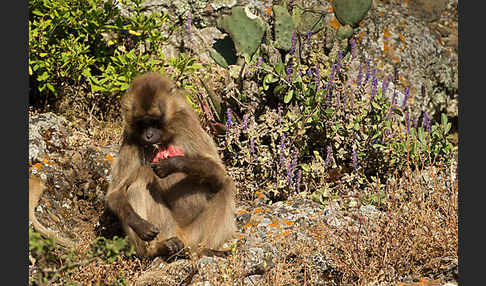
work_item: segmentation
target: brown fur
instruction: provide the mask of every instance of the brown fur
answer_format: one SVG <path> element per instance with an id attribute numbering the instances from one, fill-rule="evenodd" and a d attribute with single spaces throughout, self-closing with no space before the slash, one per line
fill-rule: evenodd
<path id="1" fill-rule="evenodd" d="M 43 192 L 46 188 L 44 183 L 41 179 L 31 175 L 29 177 L 29 218 L 35 230 L 43 235 L 43 236 L 54 239 L 56 243 L 62 246 L 67 248 L 71 248 L 75 246 L 74 242 L 66 238 L 58 236 L 58 233 L 43 226 L 37 219 L 34 212 L 40 198 Z"/>
<path id="2" fill-rule="evenodd" d="M 139 255 L 148 257 L 161 256 L 169 256 L 187 247 L 203 255 L 217 254 L 216 249 L 233 236 L 236 229 L 234 218 L 234 199 L 235 185 L 226 172 L 217 152 L 214 142 L 201 126 L 198 118 L 192 108 L 187 104 L 184 96 L 171 81 L 157 73 L 147 73 L 136 78 L 126 95 L 122 99 L 122 114 L 125 125 L 122 144 L 112 170 L 112 180 L 107 193 L 106 200 L 108 206 L 120 219 L 125 230 Z M 170 157 L 156 163 L 150 163 L 157 150 L 152 145 L 143 143 L 141 139 L 146 133 L 136 122 L 145 118 L 157 119 L 157 129 L 153 132 L 163 146 L 172 145 L 183 150 L 184 156 Z"/>

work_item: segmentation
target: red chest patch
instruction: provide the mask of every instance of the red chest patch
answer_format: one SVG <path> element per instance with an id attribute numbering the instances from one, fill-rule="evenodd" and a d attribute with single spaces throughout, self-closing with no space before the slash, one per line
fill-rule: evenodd
<path id="1" fill-rule="evenodd" d="M 183 150 L 172 145 L 168 145 L 167 149 L 162 148 L 154 157 L 152 161 L 153 163 L 157 163 L 160 160 L 166 159 L 173 156 L 184 156 L 184 154 Z"/>

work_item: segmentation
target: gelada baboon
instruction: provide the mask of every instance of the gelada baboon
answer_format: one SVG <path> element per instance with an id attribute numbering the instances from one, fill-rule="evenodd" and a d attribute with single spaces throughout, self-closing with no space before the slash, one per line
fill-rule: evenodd
<path id="1" fill-rule="evenodd" d="M 234 199 L 235 185 L 226 172 L 213 141 L 202 127 L 196 114 L 187 102 L 183 93 L 177 89 L 172 81 L 158 73 L 150 72 L 137 77 L 121 100 L 124 128 L 122 142 L 118 155 L 112 169 L 112 179 L 106 195 L 107 206 L 118 216 L 124 229 L 139 255 L 147 257 L 172 256 L 188 246 L 194 252 L 204 255 L 226 255 L 229 251 L 218 251 L 222 244 L 233 236 L 236 229 L 234 218 Z"/>
<path id="2" fill-rule="evenodd" d="M 46 237 L 53 238 L 57 244 L 67 248 L 71 248 L 75 246 L 74 242 L 66 238 L 59 236 L 58 233 L 43 226 L 37 219 L 34 212 L 40 198 L 42 194 L 46 188 L 44 182 L 40 178 L 30 175 L 29 178 L 29 219 L 34 229 L 41 234 Z"/>

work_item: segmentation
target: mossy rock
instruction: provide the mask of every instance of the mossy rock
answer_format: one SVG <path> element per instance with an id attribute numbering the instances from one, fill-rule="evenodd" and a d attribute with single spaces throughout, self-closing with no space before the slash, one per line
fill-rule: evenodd
<path id="1" fill-rule="evenodd" d="M 253 55 L 261 43 L 265 30 L 265 26 L 261 19 L 255 15 L 254 15 L 246 8 L 238 6 L 231 9 L 232 14 L 223 16 L 217 20 L 218 27 L 229 33 L 234 43 L 238 55 L 242 56 L 246 55 L 251 56 Z"/>
<path id="2" fill-rule="evenodd" d="M 335 16 L 342 25 L 347 25 L 354 26 L 358 25 L 360 21 L 364 18 L 369 9 L 371 8 L 372 0 L 334 0 L 332 4 Z"/>

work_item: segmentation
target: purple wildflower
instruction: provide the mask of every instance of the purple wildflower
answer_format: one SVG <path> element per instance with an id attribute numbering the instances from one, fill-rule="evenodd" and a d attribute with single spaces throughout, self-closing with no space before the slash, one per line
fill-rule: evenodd
<path id="1" fill-rule="evenodd" d="M 358 87 L 359 86 L 361 85 L 362 75 L 362 64 L 360 63 L 358 74 L 356 82 Z"/>
<path id="2" fill-rule="evenodd" d="M 329 146 L 327 146 L 327 151 L 326 158 L 324 162 L 325 165 L 327 166 L 330 160 L 332 153 L 332 148 Z"/>
<path id="3" fill-rule="evenodd" d="M 309 68 L 307 71 L 307 75 L 309 78 L 310 79 L 311 78 L 313 73 L 312 68 Z"/>
<path id="4" fill-rule="evenodd" d="M 190 13 L 188 13 L 187 20 L 187 25 L 186 29 L 187 29 L 186 31 L 188 36 L 190 40 L 192 40 L 191 37 L 191 28 L 192 18 L 192 14 Z"/>
<path id="5" fill-rule="evenodd" d="M 423 119 L 422 125 L 427 131 L 428 132 L 430 133 L 431 131 L 430 122 L 431 124 L 430 119 L 430 117 L 428 113 L 429 112 L 425 112 L 424 117 L 424 121 Z"/>
<path id="6" fill-rule="evenodd" d="M 401 107 L 403 109 L 405 108 L 409 97 L 409 88 L 407 87 L 405 87 L 405 94 Z"/>
<path id="7" fill-rule="evenodd" d="M 373 73 L 371 88 L 371 100 L 374 100 L 374 98 L 376 95 L 377 91 L 377 87 L 378 81 L 376 77 L 376 67 L 375 69 L 374 67 L 372 75 Z"/>
<path id="8" fill-rule="evenodd" d="M 296 47 L 297 37 L 295 32 L 293 32 L 292 35 L 292 42 L 291 49 L 289 53 L 292 55 L 295 53 Z"/>
<path id="9" fill-rule="evenodd" d="M 242 129 L 245 130 L 247 129 L 247 122 L 248 120 L 247 115 L 246 113 L 243 117 Z"/>
<path id="10" fill-rule="evenodd" d="M 289 62 L 289 64 L 287 70 L 287 81 L 290 81 L 290 79 L 293 69 L 292 62 Z"/>
<path id="11" fill-rule="evenodd" d="M 251 137 L 250 142 L 250 153 L 252 156 L 255 152 L 254 147 L 254 139 L 255 138 Z"/>
<path id="12" fill-rule="evenodd" d="M 263 62 L 263 58 L 261 57 L 259 57 L 257 62 L 257 66 L 261 66 L 261 65 Z"/>
<path id="13" fill-rule="evenodd" d="M 232 122 L 231 120 L 232 118 L 232 112 L 230 108 L 228 108 L 227 111 L 227 118 L 226 129 L 227 131 L 230 130 Z"/>
<path id="14" fill-rule="evenodd" d="M 292 165 L 290 161 L 287 164 L 287 180 L 290 186 L 292 184 L 293 180 L 293 174 Z"/>
<path id="15" fill-rule="evenodd" d="M 333 90 L 333 86 L 331 85 L 328 90 L 328 95 L 327 102 L 329 103 L 331 102 L 331 98 Z"/>
<path id="16" fill-rule="evenodd" d="M 396 104 L 397 96 L 396 90 L 393 94 L 391 101 L 392 107 L 394 109 L 396 108 Z"/>
<path id="17" fill-rule="evenodd" d="M 333 86 L 334 75 L 336 71 L 336 64 L 333 64 L 331 68 L 331 72 L 329 80 L 327 86 L 327 88 L 329 88 Z"/>
<path id="18" fill-rule="evenodd" d="M 337 67 L 336 72 L 339 73 L 340 73 L 341 64 L 342 56 L 342 52 L 340 49 L 338 52 Z"/>
<path id="19" fill-rule="evenodd" d="M 287 177 L 289 184 L 292 184 L 294 176 L 294 171 L 297 165 L 298 157 L 298 152 L 296 148 L 294 151 L 294 155 L 292 161 L 288 163 L 288 170 Z"/>
<path id="20" fill-rule="evenodd" d="M 319 65 L 316 65 L 315 71 L 316 81 L 316 93 L 319 89 L 321 80 L 320 74 Z"/>
<path id="21" fill-rule="evenodd" d="M 358 170 L 357 169 L 357 154 L 355 150 L 353 150 L 352 155 L 352 162 L 354 171 Z"/>
<path id="22" fill-rule="evenodd" d="M 298 170 L 297 172 L 296 187 L 296 191 L 299 191 L 300 187 L 301 179 L 301 170 Z"/>
<path id="23" fill-rule="evenodd" d="M 388 76 L 383 80 L 382 85 L 382 95 L 385 96 L 387 90 L 391 79 L 391 75 Z"/>
<path id="24" fill-rule="evenodd" d="M 277 121 L 280 125 L 281 121 L 281 116 L 282 110 L 280 104 L 278 107 L 278 116 Z"/>
<path id="25" fill-rule="evenodd" d="M 353 60 L 356 56 L 356 42 L 354 38 L 351 41 L 351 54 Z"/>
<path id="26" fill-rule="evenodd" d="M 280 161 L 280 165 L 283 166 L 285 153 L 285 133 L 283 133 L 281 138 L 280 151 L 279 157 Z"/>
<path id="27" fill-rule="evenodd" d="M 301 77 L 302 76 L 302 72 L 300 71 L 298 71 L 298 75 Z"/>
<path id="28" fill-rule="evenodd" d="M 307 46 L 311 46 L 312 35 L 313 35 L 312 31 L 310 30 L 309 30 L 306 35 L 306 42 Z"/>
<path id="29" fill-rule="evenodd" d="M 417 117 L 413 119 L 413 127 L 416 128 L 417 128 L 418 122 L 418 117 Z"/>
<path id="30" fill-rule="evenodd" d="M 367 60 L 366 71 L 365 78 L 363 82 L 363 84 L 366 84 L 367 81 L 370 77 L 370 60 Z"/>
<path id="31" fill-rule="evenodd" d="M 425 94 L 426 92 L 424 84 L 422 82 L 421 88 L 421 92 L 422 98 L 425 98 Z"/>

